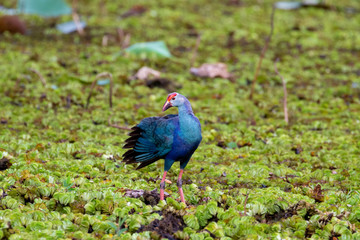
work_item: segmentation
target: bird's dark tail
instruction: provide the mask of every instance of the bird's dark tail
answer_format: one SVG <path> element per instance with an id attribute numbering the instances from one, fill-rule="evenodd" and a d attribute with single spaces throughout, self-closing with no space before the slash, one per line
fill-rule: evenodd
<path id="1" fill-rule="evenodd" d="M 130 129 L 133 130 L 127 135 L 131 136 L 129 138 L 125 140 L 125 145 L 122 147 L 125 149 L 130 148 L 134 148 L 136 144 L 136 143 L 141 136 L 141 132 L 142 130 L 138 127 L 136 126 Z"/>
<path id="2" fill-rule="evenodd" d="M 157 155 L 156 153 L 149 151 L 143 151 L 139 152 L 134 149 L 138 141 L 141 136 L 142 130 L 138 127 L 136 126 L 131 129 L 132 131 L 127 135 L 131 136 L 127 139 L 126 138 L 125 145 L 122 147 L 125 149 L 130 149 L 122 155 L 123 159 L 122 161 L 126 164 L 141 163 L 136 169 L 140 169 L 160 159 Z M 148 146 L 150 151 L 154 148 L 152 146 Z"/>

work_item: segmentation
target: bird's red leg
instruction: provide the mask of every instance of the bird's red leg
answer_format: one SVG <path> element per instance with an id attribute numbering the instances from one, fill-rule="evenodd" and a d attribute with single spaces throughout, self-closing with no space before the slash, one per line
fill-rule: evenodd
<path id="1" fill-rule="evenodd" d="M 165 186 L 165 182 L 167 171 L 164 171 L 163 177 L 160 184 L 160 201 L 163 200 L 164 200 L 164 194 Z"/>
<path id="2" fill-rule="evenodd" d="M 185 203 L 185 201 L 184 194 L 182 188 L 182 179 L 183 169 L 181 169 L 178 177 L 177 184 L 178 187 L 181 200 L 181 202 Z"/>

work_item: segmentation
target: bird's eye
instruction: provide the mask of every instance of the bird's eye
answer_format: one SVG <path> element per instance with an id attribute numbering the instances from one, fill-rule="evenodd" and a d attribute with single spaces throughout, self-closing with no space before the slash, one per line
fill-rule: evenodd
<path id="1" fill-rule="evenodd" d="M 175 100 L 175 97 L 173 97 L 172 100 Z"/>

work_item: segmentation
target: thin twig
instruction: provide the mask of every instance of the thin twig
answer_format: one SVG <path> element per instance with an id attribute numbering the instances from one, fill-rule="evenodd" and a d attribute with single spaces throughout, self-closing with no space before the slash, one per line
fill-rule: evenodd
<path id="1" fill-rule="evenodd" d="M 124 130 L 131 130 L 131 128 L 124 126 L 120 126 L 116 124 L 112 124 L 111 121 L 111 115 L 108 119 L 108 125 L 112 127 Z"/>
<path id="2" fill-rule="evenodd" d="M 255 86 L 259 72 L 260 69 L 267 50 L 273 34 L 274 26 L 274 20 L 275 8 L 273 5 L 271 15 L 271 21 L 270 25 L 271 27 L 270 32 L 265 41 L 265 44 L 262 50 L 255 73 L 252 83 L 251 90 L 250 94 L 249 99 L 252 100 L 254 92 Z"/>
<path id="3" fill-rule="evenodd" d="M 44 87 L 46 87 L 46 81 L 42 74 L 38 71 L 36 69 L 30 68 L 29 67 L 29 71 L 33 72 L 34 73 L 38 76 Z"/>
<path id="4" fill-rule="evenodd" d="M 246 216 L 246 207 L 248 199 L 250 193 L 249 191 L 246 195 L 246 197 L 244 203 L 244 211 L 243 215 Z"/>
<path id="5" fill-rule="evenodd" d="M 73 6 L 72 17 L 77 29 L 77 31 L 81 36 L 84 35 L 84 30 L 82 26 L 81 25 L 79 15 L 77 13 L 78 0 L 73 0 Z"/>
<path id="6" fill-rule="evenodd" d="M 99 5 L 100 12 L 101 16 L 106 16 L 107 14 L 106 13 L 105 0 L 100 0 Z"/>
<path id="7" fill-rule="evenodd" d="M 283 99 L 284 115 L 284 119 L 287 125 L 289 122 L 288 114 L 287 103 L 287 92 L 286 83 L 283 77 L 279 72 L 276 64 L 279 60 L 279 58 L 277 58 L 274 63 L 275 72 L 278 74 L 282 81 L 284 95 Z"/>
<path id="8" fill-rule="evenodd" d="M 195 47 L 193 51 L 192 56 L 190 63 L 191 63 L 191 67 L 193 67 L 194 64 L 197 56 L 198 50 L 201 40 L 201 34 L 198 34 L 198 36 L 196 42 Z"/>
<path id="9" fill-rule="evenodd" d="M 97 75 L 92 83 L 89 95 L 88 94 L 87 102 L 85 108 L 88 109 L 88 108 L 92 94 L 93 88 L 94 88 L 96 84 L 98 79 L 106 77 L 108 77 L 110 82 L 109 91 L 109 105 L 111 109 L 112 107 L 112 99 L 113 85 L 113 81 L 112 74 L 111 74 L 107 72 L 103 72 Z"/>
<path id="10" fill-rule="evenodd" d="M 79 17 L 77 13 L 73 11 L 72 17 L 77 29 L 77 31 L 79 34 L 79 35 L 83 36 L 85 32 L 84 31 L 83 27 L 81 25 Z"/>

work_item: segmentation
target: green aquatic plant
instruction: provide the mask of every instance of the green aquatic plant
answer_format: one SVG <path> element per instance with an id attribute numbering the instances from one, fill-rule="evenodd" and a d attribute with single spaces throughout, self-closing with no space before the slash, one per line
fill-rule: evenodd
<path id="1" fill-rule="evenodd" d="M 267 0 L 260 5 L 249 0 L 237 1 L 136 1 L 106 1 L 105 5 L 99 0 L 88 2 L 78 0 L 79 11 L 87 20 L 86 36 L 63 35 L 36 16 L 23 16 L 32 32 L 24 36 L 0 34 L 0 238 L 9 239 L 147 239 L 155 238 L 206 239 L 359 239 L 360 220 L 359 165 L 359 73 L 358 48 L 360 40 L 354 29 L 358 28 L 359 16 L 356 12 L 357 0 L 329 1 L 321 8 L 314 6 L 291 11 L 277 11 L 274 20 L 274 32 L 259 72 L 252 101 L 248 99 L 254 73 L 264 41 L 269 32 L 269 22 L 273 1 Z M 175 182 L 167 183 L 165 201 L 159 201 L 158 190 L 163 161 L 137 171 L 131 166 L 122 164 L 123 144 L 130 128 L 144 118 L 161 115 L 162 97 L 168 93 L 161 81 L 154 85 L 138 80 L 129 80 L 143 65 L 162 71 L 161 77 L 183 88 L 175 89 L 188 97 L 202 125 L 203 141 L 183 174 L 183 189 L 187 194 L 186 205 L 179 202 L 180 196 Z M 120 50 L 118 28 L 131 37 L 131 44 L 164 39 L 172 58 L 140 57 Z M 234 78 L 199 78 L 188 71 L 199 34 L 201 38 L 194 64 L 224 62 Z M 112 106 L 110 110 L 108 90 L 105 82 L 95 81 L 89 106 L 85 109 L 92 81 L 102 72 L 112 73 L 113 81 Z M 287 83 L 289 124 L 284 123 L 282 83 L 274 70 L 275 58 L 281 59 L 276 65 Z M 145 12 L 119 20 L 119 15 L 135 6 L 141 5 Z M 179 168 L 173 168 L 166 177 L 172 180 L 179 174 Z M 1 3 L 6 8 L 16 8 L 15 1 L 6 0 Z M 107 46 L 100 46 L 105 34 L 109 40 Z M 46 80 L 44 84 L 37 72 Z M 61 20 L 70 20 L 65 15 Z"/>
<path id="2" fill-rule="evenodd" d="M 127 232 L 127 228 L 122 228 L 122 226 L 125 222 L 126 219 L 125 218 L 121 219 L 120 217 L 118 224 L 118 228 L 113 222 L 109 222 L 109 224 L 115 231 L 115 235 L 118 236 L 122 235 L 126 230 Z"/>

